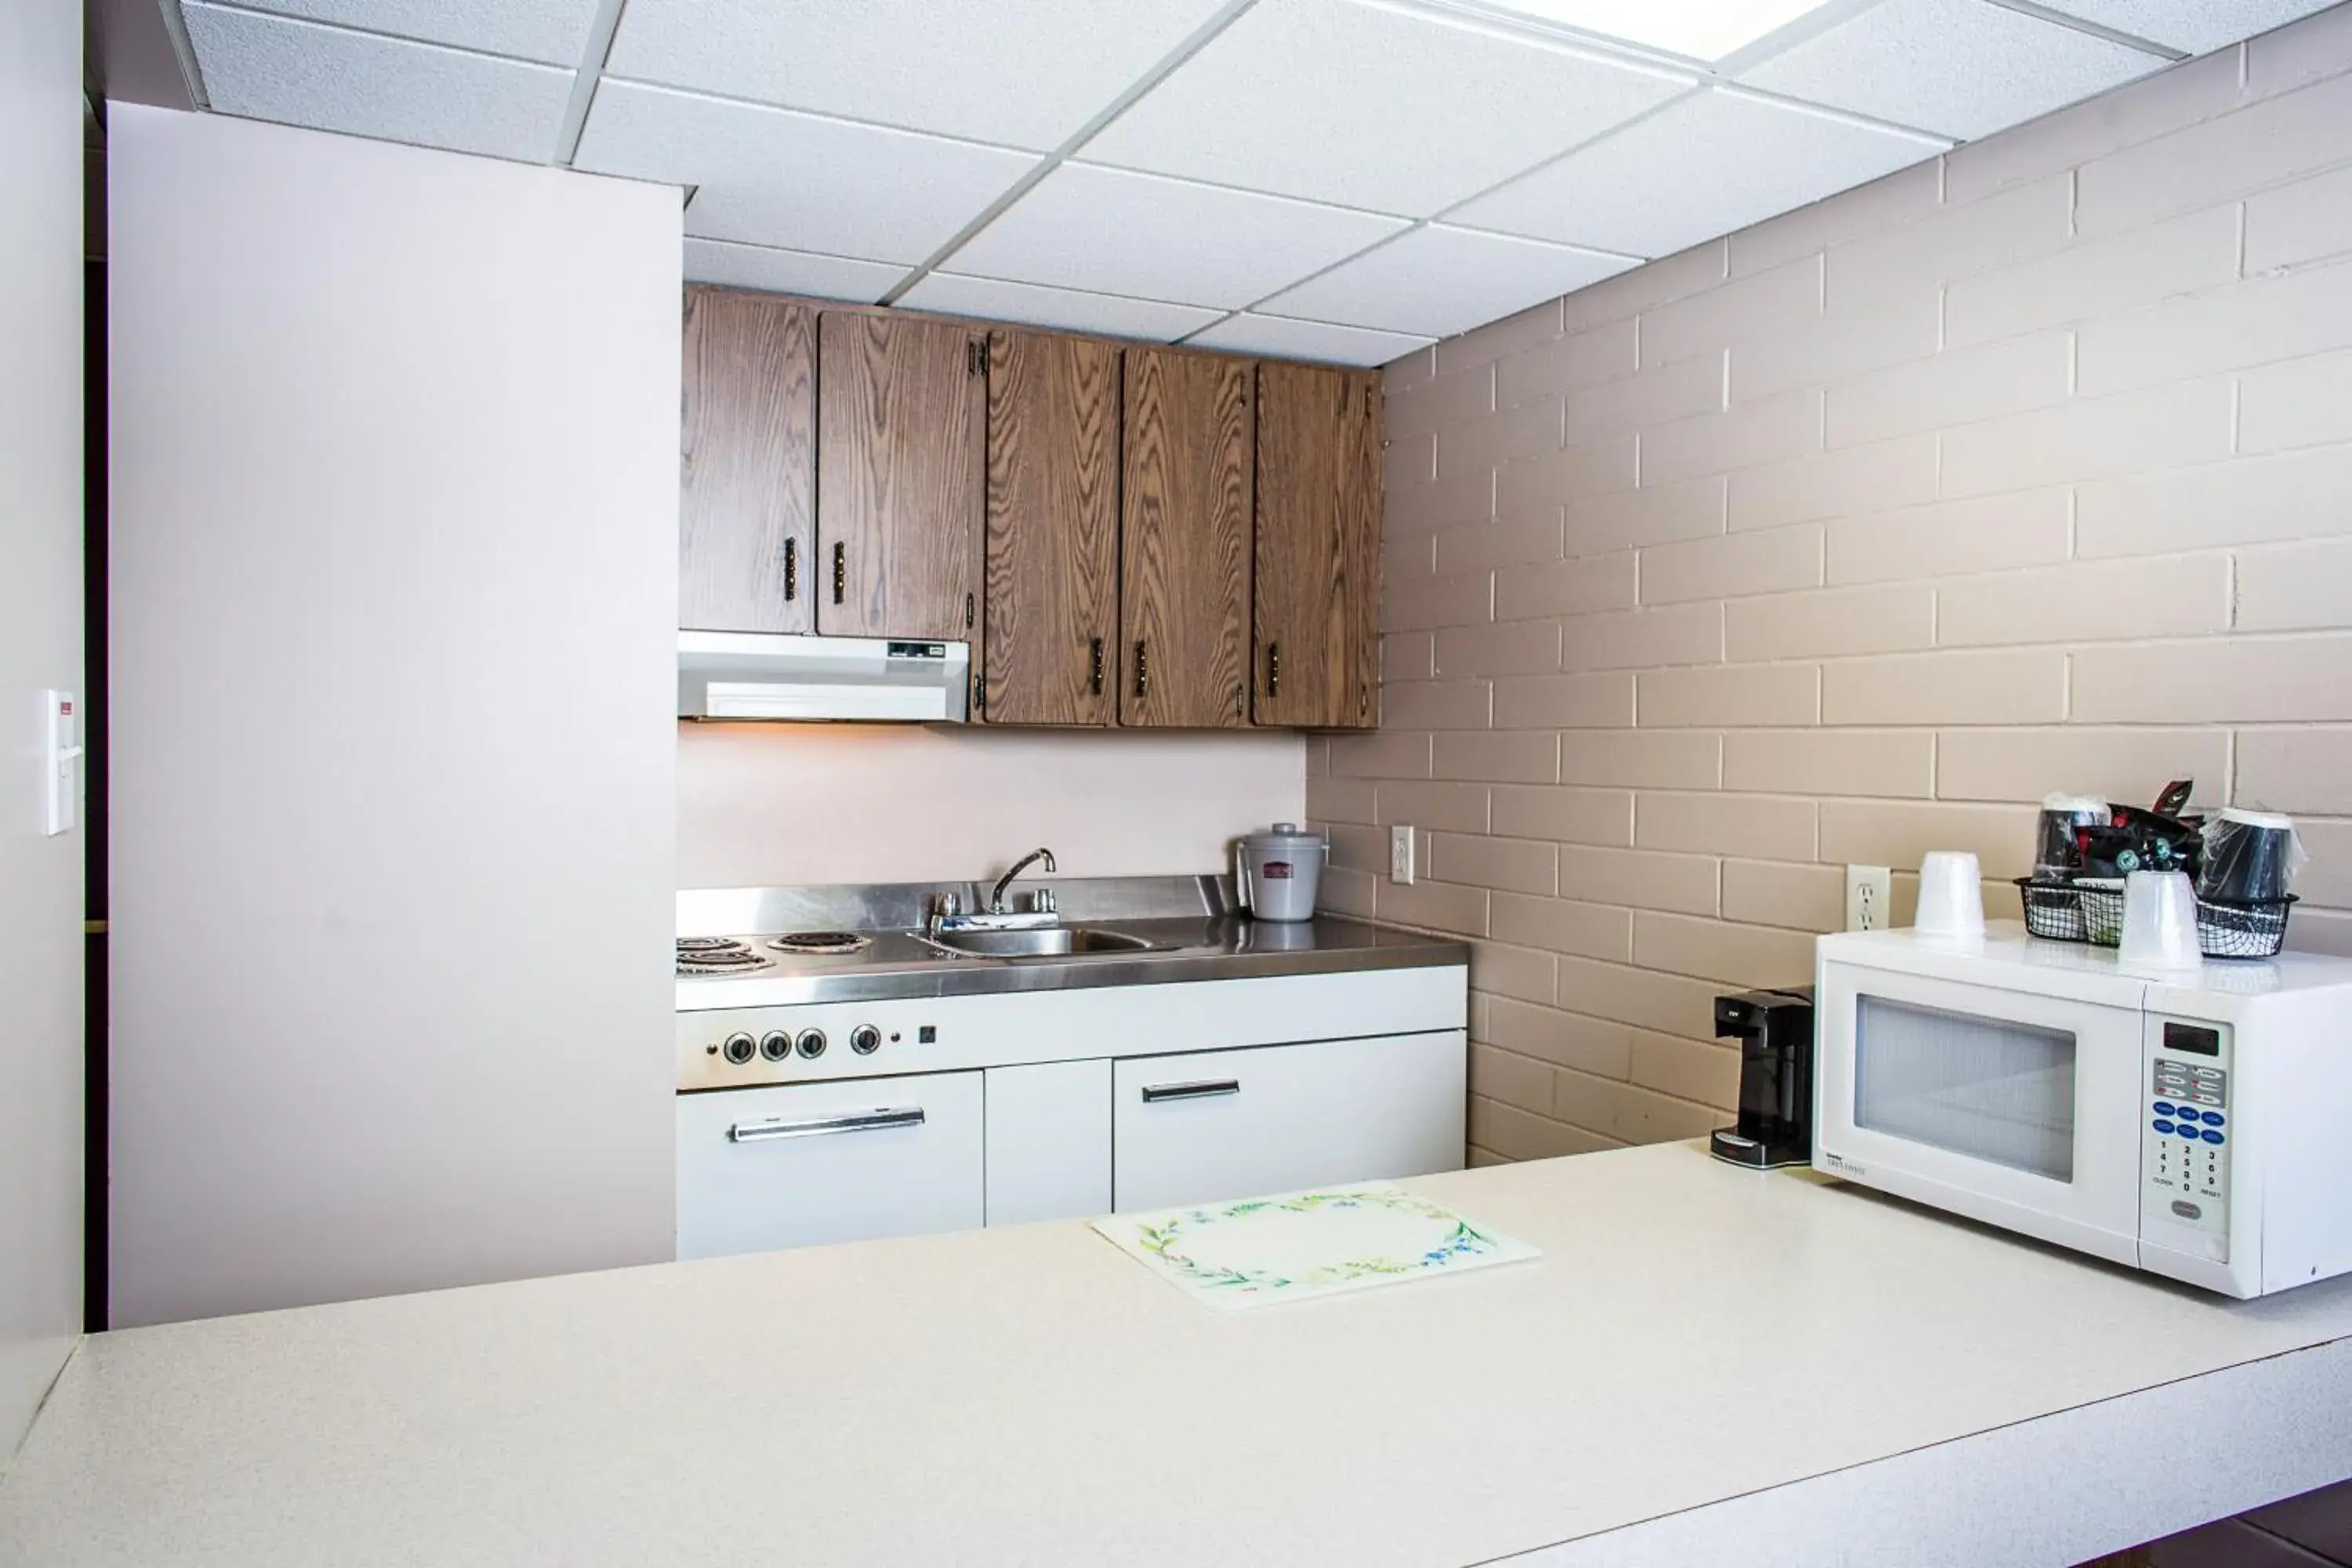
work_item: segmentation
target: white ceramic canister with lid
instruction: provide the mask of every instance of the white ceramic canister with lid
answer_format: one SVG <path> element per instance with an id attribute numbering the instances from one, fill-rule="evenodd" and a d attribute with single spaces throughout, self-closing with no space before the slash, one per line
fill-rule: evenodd
<path id="1" fill-rule="evenodd" d="M 1270 830 L 1243 836 L 1237 846 L 1236 889 L 1244 909 L 1257 921 L 1302 921 L 1312 919 L 1328 846 L 1323 838 L 1304 831 L 1295 823 L 1276 823 Z"/>

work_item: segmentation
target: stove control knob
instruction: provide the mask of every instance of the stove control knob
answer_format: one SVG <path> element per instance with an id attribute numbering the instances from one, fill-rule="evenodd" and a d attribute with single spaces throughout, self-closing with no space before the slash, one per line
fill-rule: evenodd
<path id="1" fill-rule="evenodd" d="M 789 1036 L 782 1032 L 770 1032 L 763 1036 L 760 1042 L 761 1055 L 771 1063 L 787 1059 L 792 1055 L 793 1042 Z"/>
<path id="2" fill-rule="evenodd" d="M 870 1055 L 878 1049 L 881 1044 L 880 1031 L 874 1026 L 868 1024 L 857 1026 L 851 1034 L 849 1043 L 854 1052 L 860 1055 Z"/>
<path id="3" fill-rule="evenodd" d="M 799 1055 L 804 1058 L 813 1059 L 824 1054 L 827 1045 L 827 1037 L 822 1030 L 812 1028 L 802 1032 L 797 1038 L 796 1047 Z"/>
<path id="4" fill-rule="evenodd" d="M 740 1065 L 751 1062 L 758 1047 L 750 1034 L 737 1033 L 728 1037 L 723 1045 L 723 1054 L 730 1063 Z"/>

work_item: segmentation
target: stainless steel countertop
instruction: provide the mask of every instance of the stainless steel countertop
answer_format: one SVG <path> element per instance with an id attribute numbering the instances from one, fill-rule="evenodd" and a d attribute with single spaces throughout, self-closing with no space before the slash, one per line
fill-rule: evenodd
<path id="1" fill-rule="evenodd" d="M 1044 991 L 1466 964 L 1470 951 L 1461 941 L 1385 928 L 1331 915 L 1295 923 L 1255 921 L 1240 914 L 1178 918 L 1069 921 L 1154 942 L 1157 951 L 1000 960 L 951 955 L 930 947 L 907 931 L 868 931 L 873 945 L 856 955 L 777 955 L 775 967 L 751 974 L 687 978 L 677 981 L 677 1011 Z"/>

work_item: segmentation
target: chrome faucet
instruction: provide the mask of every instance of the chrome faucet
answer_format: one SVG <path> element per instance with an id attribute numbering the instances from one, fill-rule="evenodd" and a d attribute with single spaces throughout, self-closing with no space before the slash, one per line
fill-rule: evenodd
<path id="1" fill-rule="evenodd" d="M 989 913 L 1000 915 L 1008 913 L 1004 900 L 1008 886 L 1032 864 L 1042 861 L 1045 871 L 1053 872 L 1058 869 L 1051 849 L 1041 847 L 1014 863 L 995 884 L 991 895 Z M 1036 913 L 1053 913 L 1052 895 L 1049 889 L 1040 889 L 1037 897 L 1040 901 L 1034 907 Z"/>

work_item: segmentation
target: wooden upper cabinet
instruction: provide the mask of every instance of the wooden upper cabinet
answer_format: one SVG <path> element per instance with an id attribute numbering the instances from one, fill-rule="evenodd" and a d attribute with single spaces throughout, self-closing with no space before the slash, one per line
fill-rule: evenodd
<path id="1" fill-rule="evenodd" d="M 816 321 L 814 310 L 791 300 L 715 289 L 689 288 L 685 296 L 680 529 L 680 627 L 735 632 L 805 633 L 814 629 L 814 387 Z"/>
<path id="2" fill-rule="evenodd" d="M 1131 347 L 1126 351 L 1120 635 L 1118 663 L 1119 721 L 1136 726 L 1235 727 L 1246 725 L 1254 381 L 1252 362 L 1192 352 Z"/>
<path id="3" fill-rule="evenodd" d="M 1261 725 L 1359 729 L 1376 725 L 1381 497 L 1381 382 L 1379 374 L 1266 362 L 1260 365 L 1256 452 L 1255 631 L 1257 658 L 1253 714 Z"/>
<path id="4" fill-rule="evenodd" d="M 996 329 L 988 335 L 984 578 L 981 661 L 983 718 L 996 723 L 1060 725 L 1108 724 L 1117 705 L 1110 683 L 1117 630 L 1120 353 L 1115 345 L 1097 340 Z"/>
<path id="5" fill-rule="evenodd" d="M 984 395 L 981 331 L 955 323 L 826 310 L 820 319 L 817 492 L 816 627 L 829 635 L 950 639 L 970 637 L 975 623 L 983 487 Z"/>

